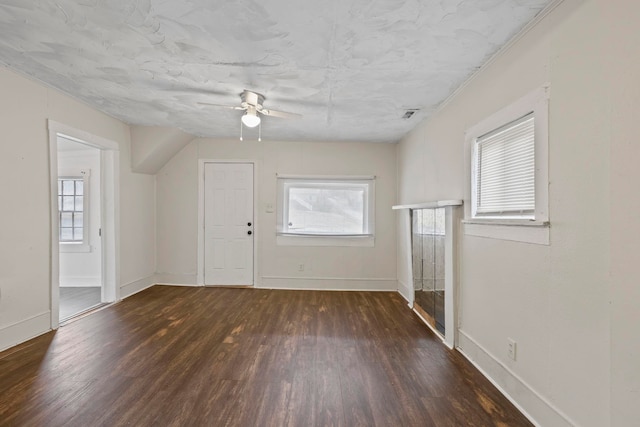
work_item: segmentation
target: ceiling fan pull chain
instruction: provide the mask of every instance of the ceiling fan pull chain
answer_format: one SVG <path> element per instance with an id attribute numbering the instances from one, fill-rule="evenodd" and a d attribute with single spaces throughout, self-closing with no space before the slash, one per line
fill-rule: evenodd
<path id="1" fill-rule="evenodd" d="M 243 141 L 243 124 L 241 120 L 240 123 L 240 141 Z"/>
<path id="2" fill-rule="evenodd" d="M 261 142 L 261 122 L 259 125 L 259 131 L 258 142 Z"/>

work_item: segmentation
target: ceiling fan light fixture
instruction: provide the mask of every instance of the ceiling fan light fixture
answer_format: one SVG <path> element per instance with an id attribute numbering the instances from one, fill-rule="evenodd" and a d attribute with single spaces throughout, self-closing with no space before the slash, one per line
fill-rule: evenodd
<path id="1" fill-rule="evenodd" d="M 259 125 L 261 121 L 260 117 L 254 112 L 247 111 L 241 118 L 242 123 L 246 126 L 250 128 L 253 128 Z"/>

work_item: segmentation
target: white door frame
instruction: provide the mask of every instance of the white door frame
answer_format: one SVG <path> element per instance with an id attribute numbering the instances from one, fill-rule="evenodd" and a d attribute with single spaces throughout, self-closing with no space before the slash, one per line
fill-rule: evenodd
<path id="1" fill-rule="evenodd" d="M 85 145 L 101 150 L 101 220 L 102 236 L 101 240 L 102 250 L 102 279 L 104 302 L 114 302 L 120 300 L 119 277 L 120 272 L 119 257 L 119 147 L 118 143 L 48 119 L 49 141 L 50 199 L 50 228 L 51 232 L 50 241 L 51 254 L 50 273 L 51 293 L 50 297 L 51 329 L 57 329 L 59 325 L 59 237 L 57 183 L 58 175 L 58 164 L 57 159 L 58 149 L 57 138 L 61 136 Z"/>
<path id="2" fill-rule="evenodd" d="M 258 251 L 259 227 L 258 204 L 258 162 L 257 160 L 247 159 L 238 160 L 234 159 L 199 159 L 198 168 L 198 221 L 197 276 L 197 285 L 201 286 L 205 286 L 204 276 L 205 266 L 205 239 L 204 235 L 205 229 L 204 213 L 205 190 L 204 192 L 205 180 L 205 164 L 209 163 L 230 164 L 244 163 L 253 165 L 253 267 L 253 287 L 258 287 Z"/>

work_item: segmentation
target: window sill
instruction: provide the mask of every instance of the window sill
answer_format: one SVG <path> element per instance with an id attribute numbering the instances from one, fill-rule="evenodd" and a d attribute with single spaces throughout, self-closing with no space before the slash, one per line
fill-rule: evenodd
<path id="1" fill-rule="evenodd" d="M 464 235 L 488 238 L 544 245 L 550 245 L 550 222 L 523 220 L 483 220 L 473 219 L 471 220 L 462 220 Z"/>
<path id="2" fill-rule="evenodd" d="M 277 237 L 276 242 L 278 246 L 307 246 L 344 247 L 375 247 L 375 240 L 374 236 L 334 236 L 312 235 L 278 234 Z"/>
<path id="3" fill-rule="evenodd" d="M 91 246 L 87 244 L 75 243 L 59 243 L 59 249 L 60 253 L 88 253 L 92 252 Z"/>
<path id="4" fill-rule="evenodd" d="M 496 218 L 475 218 L 473 219 L 466 219 L 461 222 L 464 224 L 479 224 L 484 225 L 507 226 L 532 227 L 549 227 L 549 221 L 540 221 L 525 219 L 518 219 Z"/>

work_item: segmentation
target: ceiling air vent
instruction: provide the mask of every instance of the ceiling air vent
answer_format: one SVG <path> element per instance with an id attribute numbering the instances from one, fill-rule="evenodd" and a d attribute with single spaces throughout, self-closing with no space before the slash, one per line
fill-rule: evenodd
<path id="1" fill-rule="evenodd" d="M 419 111 L 419 109 L 408 109 L 404 114 L 402 117 L 404 119 L 410 119 L 415 113 Z"/>

